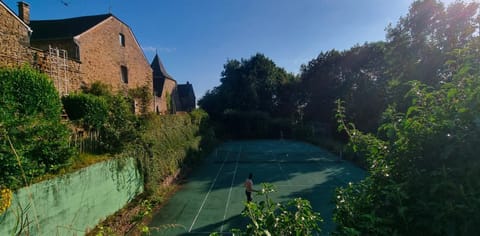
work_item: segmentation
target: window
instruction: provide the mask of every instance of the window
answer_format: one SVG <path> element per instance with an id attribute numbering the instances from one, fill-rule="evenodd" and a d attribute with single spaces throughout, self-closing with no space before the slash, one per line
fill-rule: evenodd
<path id="1" fill-rule="evenodd" d="M 125 47 L 125 37 L 121 32 L 119 35 L 119 41 L 121 46 L 124 47 Z"/>
<path id="2" fill-rule="evenodd" d="M 126 66 L 121 66 L 121 80 L 126 84 L 128 84 L 128 70 Z"/>

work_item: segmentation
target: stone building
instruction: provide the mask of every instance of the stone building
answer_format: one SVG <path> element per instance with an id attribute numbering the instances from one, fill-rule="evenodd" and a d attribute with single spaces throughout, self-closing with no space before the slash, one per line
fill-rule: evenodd
<path id="1" fill-rule="evenodd" d="M 158 55 L 156 54 L 151 64 L 151 67 L 153 71 L 153 86 L 155 105 L 155 112 L 159 114 L 174 114 L 176 113 L 179 102 L 177 90 L 177 82 L 167 73 L 165 68 Z"/>
<path id="2" fill-rule="evenodd" d="M 30 10 L 29 5 L 23 2 L 19 3 L 18 16 L 0 0 L 0 66 L 19 66 L 23 64 L 28 64 L 49 75 L 53 80 L 61 96 L 76 91 L 97 81 L 109 85 L 114 92 L 122 92 L 126 94 L 128 90 L 146 86 L 153 93 L 153 82 L 152 70 L 130 27 L 111 14 L 97 15 L 55 20 L 43 20 L 39 21 L 31 20 L 29 14 Z M 148 107 L 147 111 L 154 111 L 154 101 Z M 140 108 L 136 106 L 136 113 Z"/>
<path id="3" fill-rule="evenodd" d="M 0 65 L 9 67 L 16 66 L 20 66 L 25 63 L 30 64 L 30 55 L 29 44 L 30 34 L 33 32 L 27 24 L 9 8 L 1 1 L 0 2 Z M 25 20 L 28 22 L 28 18 Z"/>
<path id="4" fill-rule="evenodd" d="M 78 80 L 70 81 L 69 87 L 73 90 L 77 90 L 84 86 L 88 86 L 94 82 L 99 81 L 110 86 L 114 92 L 123 92 L 127 93 L 129 89 L 147 86 L 152 92 L 152 70 L 144 54 L 131 29 L 124 23 L 112 14 L 88 16 L 56 20 L 31 21 L 30 26 L 33 31 L 30 41 L 31 46 L 44 50 L 52 50 L 52 48 L 58 48 L 61 55 L 80 62 L 80 71 L 81 75 Z M 153 111 L 153 103 L 151 107 Z"/>
<path id="5" fill-rule="evenodd" d="M 18 2 L 18 15 L 0 0 L 0 66 L 16 67 L 27 64 L 49 75 L 61 96 L 77 91 L 98 81 L 109 86 L 115 92 L 121 92 L 127 94 L 128 90 L 146 86 L 152 93 L 154 98 L 146 111 L 154 111 L 159 114 L 174 114 L 178 112 L 190 111 L 195 108 L 195 97 L 191 83 L 177 86 L 177 82 L 167 72 L 157 53 L 150 65 L 147 60 L 131 29 L 123 22 L 112 14 L 107 14 L 52 20 L 30 20 L 30 6 L 24 2 Z M 140 112 L 140 100 L 134 103 L 136 112 Z"/>

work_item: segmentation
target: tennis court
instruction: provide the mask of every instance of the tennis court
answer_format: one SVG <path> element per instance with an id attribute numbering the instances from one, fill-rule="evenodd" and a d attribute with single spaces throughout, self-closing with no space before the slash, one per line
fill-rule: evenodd
<path id="1" fill-rule="evenodd" d="M 181 190 L 176 193 L 154 217 L 150 225 L 153 230 L 152 235 L 207 235 L 211 232 L 218 232 L 229 236 L 230 228 L 243 228 L 250 221 L 241 215 L 246 199 L 243 184 L 249 173 L 253 173 L 254 189 L 260 189 L 260 183 L 267 182 L 275 185 L 277 191 L 271 195 L 276 202 L 285 202 L 296 197 L 301 197 L 310 201 L 314 210 L 321 213 L 324 222 L 321 226 L 324 236 L 335 228 L 331 218 L 334 207 L 333 196 L 336 187 L 361 180 L 365 175 L 364 171 L 320 148 L 303 142 L 279 140 L 257 140 L 255 141 L 238 141 L 225 143 L 216 149 L 206 160 L 203 164 L 195 169 Z M 156 231 L 156 227 L 163 228 L 167 225 L 178 225 L 174 227 Z M 253 194 L 254 201 L 258 201 L 262 198 Z"/>

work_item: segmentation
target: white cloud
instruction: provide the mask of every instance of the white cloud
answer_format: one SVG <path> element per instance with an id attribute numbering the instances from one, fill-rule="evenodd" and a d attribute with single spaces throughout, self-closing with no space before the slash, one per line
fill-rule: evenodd
<path id="1" fill-rule="evenodd" d="M 167 52 L 168 53 L 177 51 L 176 50 L 176 48 L 158 48 L 158 51 L 163 52 Z"/>
<path id="2" fill-rule="evenodd" d="M 145 52 L 155 52 L 156 50 L 156 48 L 151 46 L 146 46 L 148 47 L 142 47 L 142 50 Z"/>
<path id="3" fill-rule="evenodd" d="M 163 52 L 168 53 L 175 52 L 176 50 L 176 48 L 167 48 L 161 47 L 163 48 L 158 48 L 151 46 L 146 46 L 141 48 L 144 50 L 142 51 L 147 52 Z"/>

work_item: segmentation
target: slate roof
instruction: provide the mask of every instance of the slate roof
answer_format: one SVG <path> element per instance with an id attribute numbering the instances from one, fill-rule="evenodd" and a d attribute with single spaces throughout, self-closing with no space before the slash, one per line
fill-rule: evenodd
<path id="1" fill-rule="evenodd" d="M 194 96 L 193 88 L 192 84 L 191 84 L 187 82 L 187 84 L 181 84 L 177 85 L 178 91 L 178 93 L 180 97 L 188 97 L 190 93 L 191 94 Z"/>
<path id="2" fill-rule="evenodd" d="M 104 14 L 100 15 L 96 15 L 54 20 L 35 20 L 30 21 L 30 26 L 33 31 L 31 38 L 32 41 L 41 40 L 64 39 L 72 38 L 88 30 L 103 21 L 112 16 L 112 14 Z"/>
<path id="3" fill-rule="evenodd" d="M 159 54 L 156 54 L 151 64 L 151 67 L 153 71 L 153 85 L 154 91 L 156 94 L 156 96 L 161 96 L 163 92 L 163 88 L 165 81 L 167 78 L 176 82 L 166 71 L 166 70 L 158 55 Z"/>
<path id="4" fill-rule="evenodd" d="M 181 105 L 176 109 L 179 111 L 190 111 L 194 109 L 195 107 L 195 96 L 192 84 L 191 85 L 188 81 L 187 84 L 181 84 L 177 85 L 178 95 L 180 103 L 179 105 Z"/>
<path id="5" fill-rule="evenodd" d="M 167 73 L 165 68 L 158 55 L 159 54 L 156 54 L 151 64 L 151 68 L 153 69 L 153 73 L 154 77 L 159 77 L 168 78 L 173 80 L 172 76 L 171 76 Z"/>

